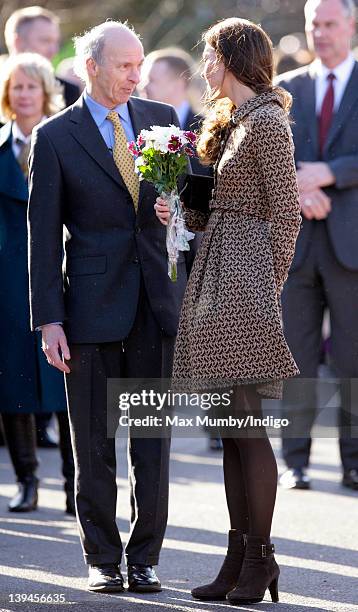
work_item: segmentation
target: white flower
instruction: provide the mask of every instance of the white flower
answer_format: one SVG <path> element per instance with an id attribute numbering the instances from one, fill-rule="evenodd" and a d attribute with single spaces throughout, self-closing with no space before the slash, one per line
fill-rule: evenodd
<path id="1" fill-rule="evenodd" d="M 149 130 L 141 130 L 141 136 L 145 142 L 144 150 L 151 148 L 166 154 L 169 150 L 168 145 L 173 136 L 180 138 L 183 144 L 187 144 L 188 140 L 185 136 L 184 131 L 178 127 L 173 125 L 165 126 L 157 126 L 153 125 Z"/>
<path id="2" fill-rule="evenodd" d="M 138 175 L 139 173 L 140 180 L 142 180 L 142 176 L 140 174 L 139 166 L 146 165 L 146 164 L 145 160 L 143 156 L 139 156 L 139 157 L 135 159 L 135 171 Z"/>

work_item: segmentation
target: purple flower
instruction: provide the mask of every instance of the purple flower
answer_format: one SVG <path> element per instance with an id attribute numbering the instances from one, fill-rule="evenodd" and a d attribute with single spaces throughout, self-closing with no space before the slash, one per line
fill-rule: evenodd
<path id="1" fill-rule="evenodd" d="M 190 144 L 195 145 L 196 141 L 197 141 L 197 137 L 195 133 L 191 131 L 185 131 L 184 134 L 187 139 L 190 143 Z"/>
<path id="2" fill-rule="evenodd" d="M 184 149 L 184 153 L 190 157 L 194 156 L 194 152 L 189 146 L 185 146 Z"/>
<path id="3" fill-rule="evenodd" d="M 168 143 L 168 150 L 172 152 L 178 152 L 182 146 L 182 143 L 179 137 L 172 135 Z"/>

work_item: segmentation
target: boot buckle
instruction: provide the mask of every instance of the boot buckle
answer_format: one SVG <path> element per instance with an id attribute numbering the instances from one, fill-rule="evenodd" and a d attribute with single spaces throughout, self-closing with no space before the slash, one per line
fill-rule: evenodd
<path id="1" fill-rule="evenodd" d="M 262 558 L 266 558 L 267 554 L 266 553 L 266 545 L 261 545 L 262 557 Z"/>

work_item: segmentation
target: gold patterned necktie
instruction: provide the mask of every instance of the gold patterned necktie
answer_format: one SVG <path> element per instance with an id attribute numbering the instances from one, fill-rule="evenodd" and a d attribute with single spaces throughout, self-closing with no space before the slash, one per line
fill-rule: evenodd
<path id="1" fill-rule="evenodd" d="M 139 192 L 139 178 L 135 171 L 135 164 L 134 159 L 127 146 L 127 140 L 126 135 L 118 114 L 116 111 L 110 111 L 106 118 L 111 121 L 114 127 L 114 139 L 115 141 L 113 153 L 113 159 L 132 197 L 136 212 L 138 208 Z"/>

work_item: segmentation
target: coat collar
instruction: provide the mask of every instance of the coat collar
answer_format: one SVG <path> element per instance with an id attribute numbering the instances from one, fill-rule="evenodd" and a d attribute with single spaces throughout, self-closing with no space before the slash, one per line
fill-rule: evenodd
<path id="1" fill-rule="evenodd" d="M 12 122 L 10 121 L 0 129 L 0 162 L 1 166 L 0 177 L 0 193 L 6 195 L 12 199 L 26 202 L 28 198 L 28 188 L 20 167 L 13 153 L 12 146 Z"/>
<path id="2" fill-rule="evenodd" d="M 272 103 L 276 103 L 283 107 L 281 97 L 278 92 L 274 90 L 270 90 L 261 94 L 259 94 L 249 100 L 240 106 L 232 113 L 231 123 L 236 126 L 242 119 L 252 112 L 261 107 Z"/>
<path id="3" fill-rule="evenodd" d="M 0 132 L 0 148 L 7 144 L 10 146 L 11 142 L 12 124 L 11 120 L 1 127 Z"/>
<path id="4" fill-rule="evenodd" d="M 333 118 L 327 137 L 323 151 L 323 155 L 327 151 L 339 134 L 341 129 L 346 123 L 350 119 L 353 107 L 358 102 L 358 62 L 355 62 L 353 70 L 344 92 L 342 100 L 338 109 Z"/>

